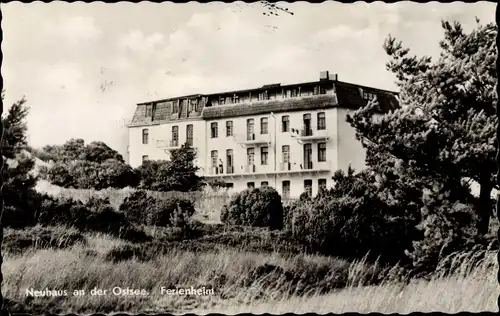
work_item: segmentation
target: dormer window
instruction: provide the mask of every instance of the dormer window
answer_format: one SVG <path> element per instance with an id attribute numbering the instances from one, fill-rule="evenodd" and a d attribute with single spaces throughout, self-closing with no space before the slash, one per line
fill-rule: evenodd
<path id="1" fill-rule="evenodd" d="M 188 107 L 189 112 L 194 112 L 196 109 L 197 104 L 197 100 L 195 99 L 191 99 L 189 105 L 189 109 Z"/>
<path id="2" fill-rule="evenodd" d="M 172 104 L 172 113 L 178 113 L 179 111 L 179 101 L 174 101 Z"/>
<path id="3" fill-rule="evenodd" d="M 152 105 L 146 105 L 145 112 L 145 116 L 148 117 L 152 117 Z"/>
<path id="4" fill-rule="evenodd" d="M 260 92 L 258 95 L 258 99 L 259 101 L 263 100 L 267 100 L 269 99 L 268 92 L 266 91 L 262 91 L 264 92 Z"/>
<path id="5" fill-rule="evenodd" d="M 239 96 L 235 94 L 233 97 L 233 103 L 239 103 Z"/>
<path id="6" fill-rule="evenodd" d="M 219 100 L 219 104 L 222 105 L 226 104 L 225 103 L 225 100 L 222 96 Z"/>

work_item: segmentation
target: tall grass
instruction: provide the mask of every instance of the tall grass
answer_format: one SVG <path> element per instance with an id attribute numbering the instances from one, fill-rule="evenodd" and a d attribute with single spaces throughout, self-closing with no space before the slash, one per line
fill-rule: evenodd
<path id="1" fill-rule="evenodd" d="M 245 312 L 254 314 L 269 313 L 273 314 L 294 313 L 298 314 L 303 313 L 345 313 L 349 312 L 366 313 L 372 312 L 387 313 L 434 312 L 455 313 L 464 311 L 473 312 L 498 312 L 497 299 L 500 287 L 496 279 L 496 273 L 498 266 L 494 255 L 492 254 L 478 266 L 473 263 L 464 263 L 465 266 L 475 266 L 474 271 L 465 267 L 464 271 L 469 270 L 467 274 L 458 274 L 445 277 L 437 275 L 429 281 L 416 280 L 406 285 L 387 282 L 377 286 L 350 286 L 337 292 L 325 295 L 295 296 L 284 297 L 263 302 L 250 301 L 245 304 L 230 304 L 225 306 L 202 310 L 200 309 L 193 311 L 198 314 L 219 313 L 232 315 Z"/>

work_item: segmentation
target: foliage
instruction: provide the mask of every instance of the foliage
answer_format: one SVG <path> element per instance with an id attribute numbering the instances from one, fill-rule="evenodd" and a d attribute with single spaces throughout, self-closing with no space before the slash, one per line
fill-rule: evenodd
<path id="1" fill-rule="evenodd" d="M 41 152 L 40 159 L 50 160 L 54 162 L 47 172 L 47 178 L 52 184 L 67 188 L 71 187 L 83 189 L 93 188 L 98 190 L 106 188 L 123 188 L 129 186 L 134 187 L 138 185 L 139 181 L 139 176 L 129 165 L 125 164 L 121 155 L 102 142 L 93 142 L 85 146 L 83 139 L 72 139 L 61 146 L 46 146 Z"/>
<path id="2" fill-rule="evenodd" d="M 194 205 L 191 200 L 181 196 L 169 196 L 163 199 L 159 199 L 149 196 L 146 191 L 138 190 L 124 200 L 120 207 L 120 211 L 124 213 L 127 219 L 134 223 L 146 225 L 168 227 L 166 226 L 184 227 L 195 211 Z"/>
<path id="3" fill-rule="evenodd" d="M 372 258 L 381 256 L 383 260 L 398 261 L 403 257 L 404 251 L 411 248 L 413 240 L 418 237 L 415 227 L 419 220 L 417 212 L 409 205 L 400 205 L 409 200 L 404 198 L 410 192 L 400 192 L 400 196 L 387 197 L 373 174 L 365 171 L 355 174 L 353 169 L 349 168 L 347 175 L 342 171 L 337 171 L 333 178 L 337 186 L 327 190 L 323 190 L 314 198 L 304 198 L 296 202 L 289 207 L 285 216 L 285 229 L 302 242 L 312 251 L 349 258 L 363 258 L 369 251 Z"/>
<path id="4" fill-rule="evenodd" d="M 497 79 L 495 62 L 496 58 L 496 48 L 495 41 L 497 29 L 493 24 L 479 25 L 469 34 L 464 33 L 459 23 L 442 22 L 445 35 L 440 43 L 442 50 L 440 58 L 433 63 L 429 57 L 416 58 L 408 56 L 409 50 L 403 48 L 401 43 L 390 37 L 386 41 L 384 47 L 387 53 L 392 59 L 386 67 L 396 75 L 401 92 L 399 97 L 403 108 L 382 116 L 378 121 L 372 118 L 377 101 L 358 111 L 347 119 L 356 130 L 357 136 L 368 150 L 368 165 L 376 166 L 383 160 L 396 158 L 405 162 L 418 177 L 431 177 L 436 181 L 448 182 L 459 181 L 463 178 L 475 180 L 480 186 L 480 196 L 475 202 L 475 211 L 479 216 L 478 231 L 481 235 L 487 232 L 489 218 L 492 211 L 490 200 L 491 190 L 496 187 L 494 178 L 497 168 L 495 161 L 496 151 L 496 129 L 498 124 L 495 109 L 497 98 L 494 89 Z"/>
<path id="5" fill-rule="evenodd" d="M 108 199 L 104 199 L 92 198 L 85 204 L 79 201 L 63 198 L 57 199 L 49 196 L 45 196 L 43 201 L 37 223 L 43 226 L 61 226 L 72 227 L 85 232 L 89 231 L 105 233 L 118 237 L 133 241 L 140 241 L 147 240 L 147 236 L 128 221 L 124 213 L 115 211 Z"/>
<path id="6" fill-rule="evenodd" d="M 81 233 L 75 230 L 65 228 L 46 227 L 37 226 L 30 228 L 26 228 L 22 230 L 6 229 L 2 245 L 5 251 L 15 255 L 23 252 L 30 248 L 35 248 L 39 249 L 46 248 L 55 248 L 60 249 L 70 247 L 78 243 L 85 244 L 86 240 L 85 236 Z"/>
<path id="7" fill-rule="evenodd" d="M 31 172 L 34 166 L 34 161 L 25 149 L 27 145 L 26 136 L 27 129 L 26 122 L 26 118 L 29 110 L 26 105 L 26 101 L 24 98 L 13 104 L 2 118 L 3 134 L 1 146 L 2 146 L 3 165 L 2 172 L 3 183 L 2 190 L 2 197 L 4 204 L 2 223 L 3 227 L 11 227 L 20 228 L 34 224 L 36 207 L 38 195 L 34 189 L 37 179 Z"/>
<path id="8" fill-rule="evenodd" d="M 239 225 L 259 227 L 268 227 L 272 229 L 281 229 L 283 225 L 283 208 L 281 202 L 281 197 L 274 188 L 268 186 L 260 188 L 247 189 L 235 195 L 229 203 L 223 206 L 221 213 L 221 222 L 232 225 Z"/>
<path id="9" fill-rule="evenodd" d="M 434 63 L 430 57 L 409 56 L 409 49 L 403 48 L 401 43 L 390 37 L 385 41 L 384 48 L 391 59 L 386 68 L 396 75 L 400 93 L 401 108 L 374 119 L 375 110 L 378 104 L 376 99 L 346 119 L 356 130 L 357 137 L 367 150 L 367 163 L 371 171 L 384 181 L 386 193 L 392 195 L 407 189 L 410 184 L 413 188 L 412 206 L 421 212 L 421 221 L 418 226 L 424 236 L 422 240 L 414 240 L 414 250 L 407 252 L 415 273 L 425 273 L 434 269 L 441 258 L 454 251 L 468 249 L 487 233 L 493 207 L 490 196 L 493 188 L 497 188 L 495 181 L 496 165 L 495 158 L 497 149 L 496 130 L 498 122 L 495 112 L 497 97 L 494 90 L 497 79 L 495 62 L 496 58 L 495 40 L 498 29 L 492 24 L 480 25 L 478 20 L 478 27 L 467 35 L 459 23 L 442 22 L 444 40 L 440 42 L 442 53 Z M 473 197 L 467 184 L 463 181 L 476 181 L 480 186 L 479 198 Z"/>
<path id="10" fill-rule="evenodd" d="M 137 170 L 140 175 L 142 180 L 141 184 L 141 188 L 156 191 L 178 191 L 182 192 L 195 191 L 199 190 L 203 185 L 202 178 L 196 174 L 199 168 L 194 163 L 197 154 L 194 149 L 185 144 L 181 148 L 170 151 L 170 159 L 167 161 L 146 161 Z"/>

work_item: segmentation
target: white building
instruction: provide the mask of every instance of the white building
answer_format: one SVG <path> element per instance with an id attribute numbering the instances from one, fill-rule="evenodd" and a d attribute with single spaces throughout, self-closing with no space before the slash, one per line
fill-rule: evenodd
<path id="1" fill-rule="evenodd" d="M 360 142 L 356 140 L 354 130 L 345 120 L 347 112 L 358 109 L 376 95 L 383 111 L 394 109 L 398 104 L 395 93 L 338 81 L 336 76 L 322 71 L 319 81 L 289 85 L 273 84 L 254 89 L 225 92 L 215 94 L 186 96 L 138 104 L 132 121 L 129 125 L 129 161 L 133 168 L 141 165 L 144 160 L 168 159 L 168 151 L 186 142 L 190 143 L 197 151 L 197 164 L 200 168 L 200 175 L 209 178 L 216 178 L 230 184 L 238 191 L 251 186 L 269 185 L 277 189 L 283 197 L 297 197 L 308 189 L 315 195 L 319 186 L 331 186 L 333 173 L 339 169 L 347 170 L 349 165 L 358 170 L 365 168 L 365 153 Z"/>

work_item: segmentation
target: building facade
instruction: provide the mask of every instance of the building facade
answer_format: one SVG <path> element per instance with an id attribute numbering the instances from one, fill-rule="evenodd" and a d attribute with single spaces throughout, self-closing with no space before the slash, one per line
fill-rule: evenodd
<path id="1" fill-rule="evenodd" d="M 332 175 L 338 169 L 347 170 L 350 164 L 356 171 L 365 168 L 365 152 L 360 143 L 355 137 L 355 131 L 345 120 L 348 111 L 359 109 L 376 96 L 379 102 L 381 113 L 399 107 L 395 92 L 371 88 L 338 81 L 337 75 L 322 72 L 318 81 L 290 85 L 272 84 L 253 89 L 225 92 L 207 95 L 194 95 L 138 104 L 132 121 L 129 125 L 129 162 L 134 167 L 141 165 L 144 160 L 168 160 L 168 151 L 188 142 L 197 152 L 196 164 L 200 167 L 200 175 L 210 179 L 222 180 L 238 191 L 248 187 L 273 186 L 284 197 L 297 197 L 306 190 L 316 195 L 320 186 L 333 186 Z"/>

